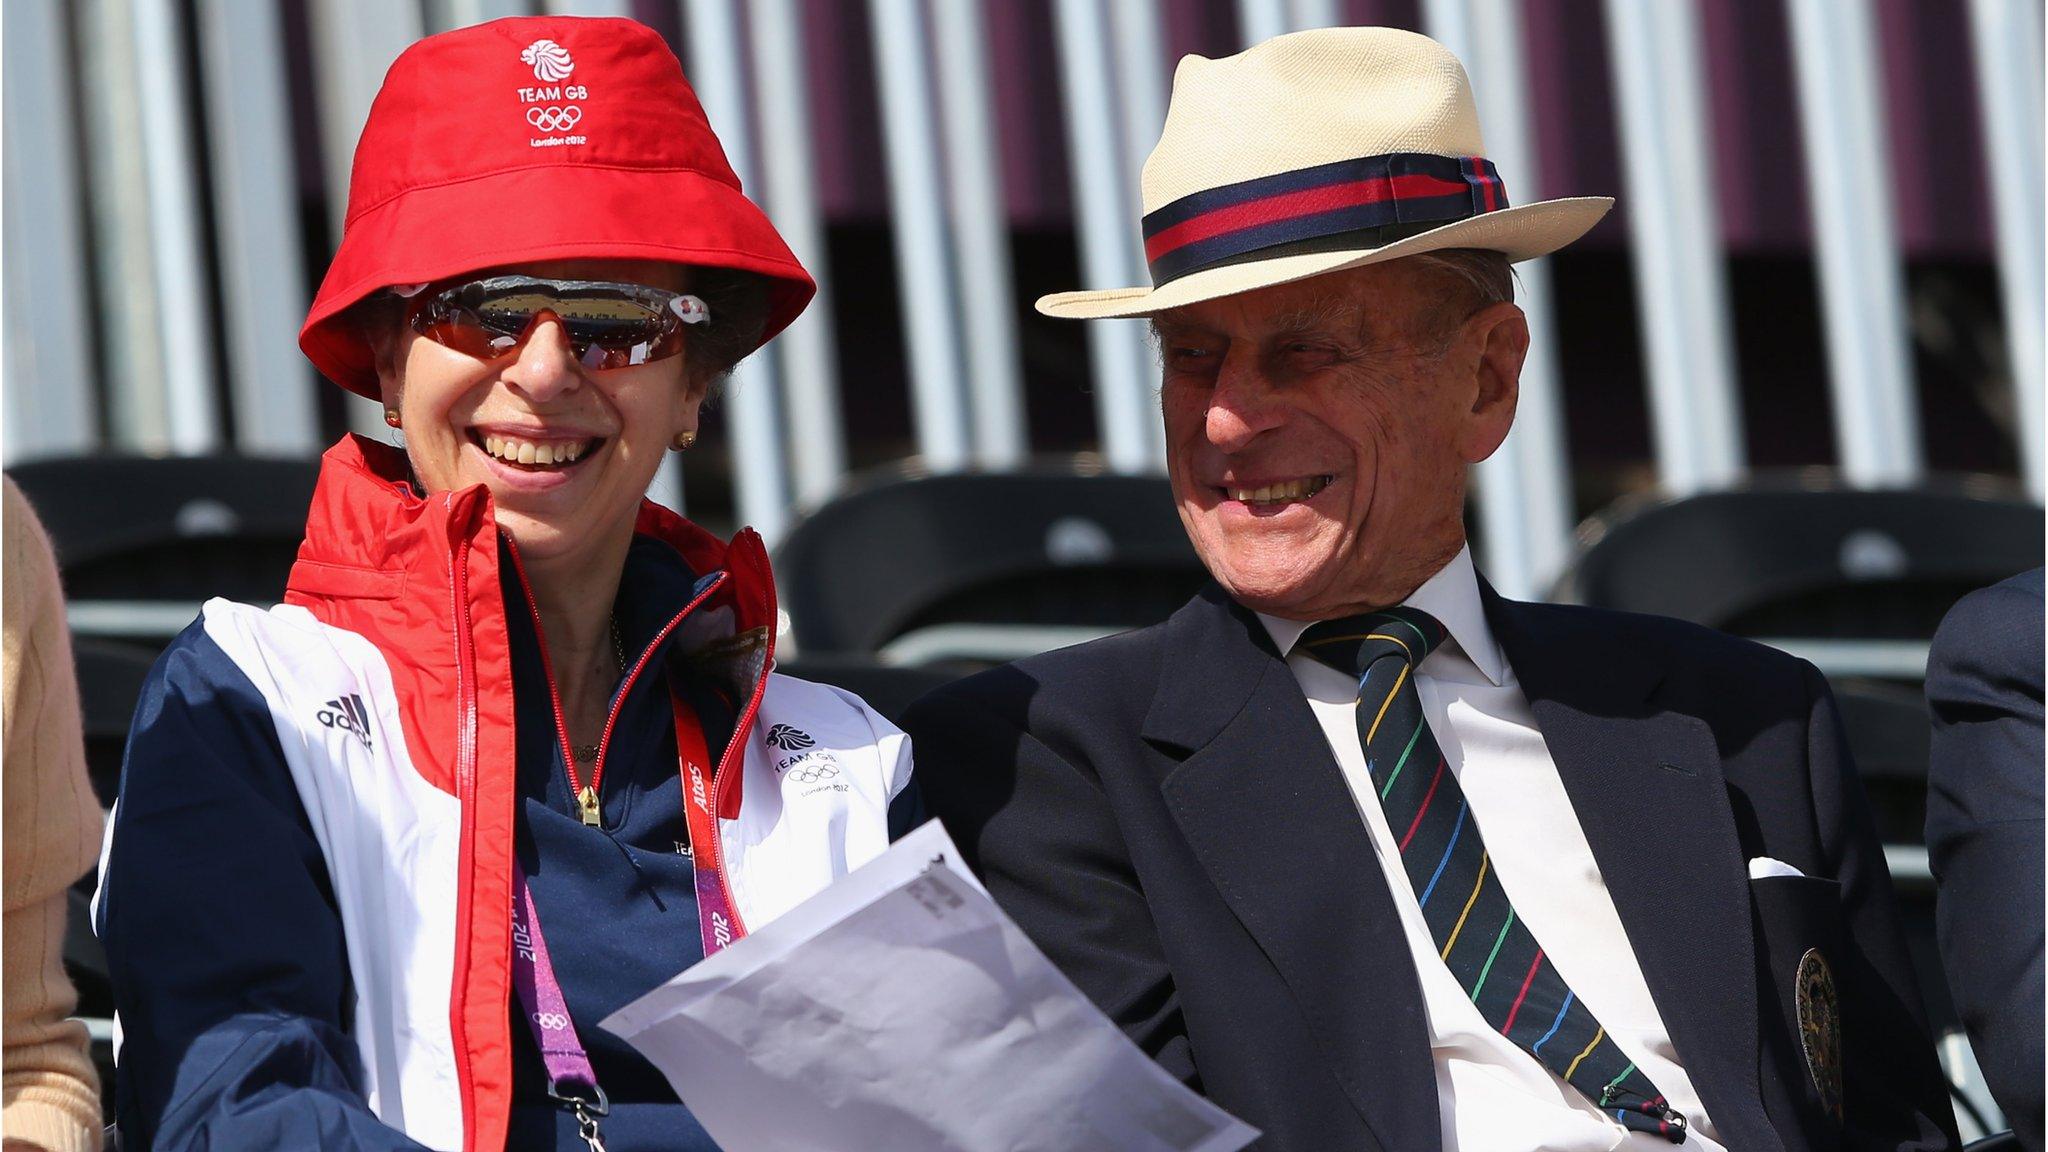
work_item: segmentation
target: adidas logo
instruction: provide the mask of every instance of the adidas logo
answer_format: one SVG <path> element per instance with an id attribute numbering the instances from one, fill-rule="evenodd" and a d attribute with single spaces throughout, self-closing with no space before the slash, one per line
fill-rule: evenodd
<path id="1" fill-rule="evenodd" d="M 367 752 L 372 748 L 368 712 L 359 694 L 350 694 L 345 696 L 329 700 L 317 716 L 320 723 L 327 727 L 349 732 L 358 738 Z"/>

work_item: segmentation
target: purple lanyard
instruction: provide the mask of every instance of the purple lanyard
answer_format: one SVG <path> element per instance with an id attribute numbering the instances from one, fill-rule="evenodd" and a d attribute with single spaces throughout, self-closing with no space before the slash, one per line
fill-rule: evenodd
<path id="1" fill-rule="evenodd" d="M 581 1137 L 593 1152 L 606 1152 L 598 1121 L 608 1113 L 608 1101 L 598 1082 L 585 1048 L 578 1037 L 542 935 L 530 885 L 515 855 L 512 917 L 513 983 L 522 1011 L 527 1018 L 548 1077 L 548 1096 L 574 1112 Z M 588 1090 L 589 1097 L 576 1093 L 579 1085 Z"/>

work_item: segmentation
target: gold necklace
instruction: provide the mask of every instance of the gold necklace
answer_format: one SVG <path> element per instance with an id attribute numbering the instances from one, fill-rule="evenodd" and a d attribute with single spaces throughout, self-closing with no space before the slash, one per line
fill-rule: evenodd
<path id="1" fill-rule="evenodd" d="M 578 788 L 575 774 L 569 765 L 565 765 L 565 774 L 579 807 L 581 819 L 586 825 L 602 826 L 601 799 L 597 789 L 598 781 L 595 766 L 602 742 L 572 746 L 571 755 L 575 764 L 591 766 L 592 770 L 588 784 Z M 609 623 L 610 638 L 615 659 L 615 674 L 622 678 L 625 670 L 622 638 L 615 613 Z"/>

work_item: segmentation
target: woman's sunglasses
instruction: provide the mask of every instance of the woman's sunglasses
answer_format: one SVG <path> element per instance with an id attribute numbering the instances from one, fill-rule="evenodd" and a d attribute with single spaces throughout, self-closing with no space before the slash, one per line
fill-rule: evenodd
<path id="1" fill-rule="evenodd" d="M 429 285 L 412 293 L 394 289 L 408 299 L 407 320 L 416 333 L 457 352 L 482 360 L 496 359 L 517 349 L 542 319 L 559 321 L 578 361 L 588 370 L 598 371 L 651 363 L 682 353 L 685 325 L 709 323 L 709 311 L 700 297 L 629 282 L 541 279 L 514 274 Z"/>

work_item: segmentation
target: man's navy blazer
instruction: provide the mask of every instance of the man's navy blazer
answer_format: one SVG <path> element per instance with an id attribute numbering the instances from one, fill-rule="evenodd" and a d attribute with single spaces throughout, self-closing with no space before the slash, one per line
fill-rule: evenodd
<path id="1" fill-rule="evenodd" d="M 1407 941 L 1354 799 L 1297 682 L 1255 617 L 1213 584 L 1162 625 L 1018 662 L 934 691 L 907 715 L 929 803 L 1005 909 L 1093 1000 L 1162 1065 L 1265 1133 L 1264 1152 L 1440 1150 L 1439 1107 L 1422 995 Z M 1730 1152 L 1952 1148 L 1953 1118 L 1893 906 L 1890 878 L 1826 686 L 1807 663 L 1676 620 L 1503 600 L 1481 584 L 1487 617 L 1529 700 L 1681 1061 Z M 1819 1063 L 1838 1059 L 1845 1087 L 1840 1121 L 1823 1106 L 1801 1039 L 1792 978 L 1809 948 L 1828 961 L 1839 998 L 1838 1057 L 1820 1044 Z M 1751 881 L 1746 861 L 1769 855 L 1805 874 Z"/>

